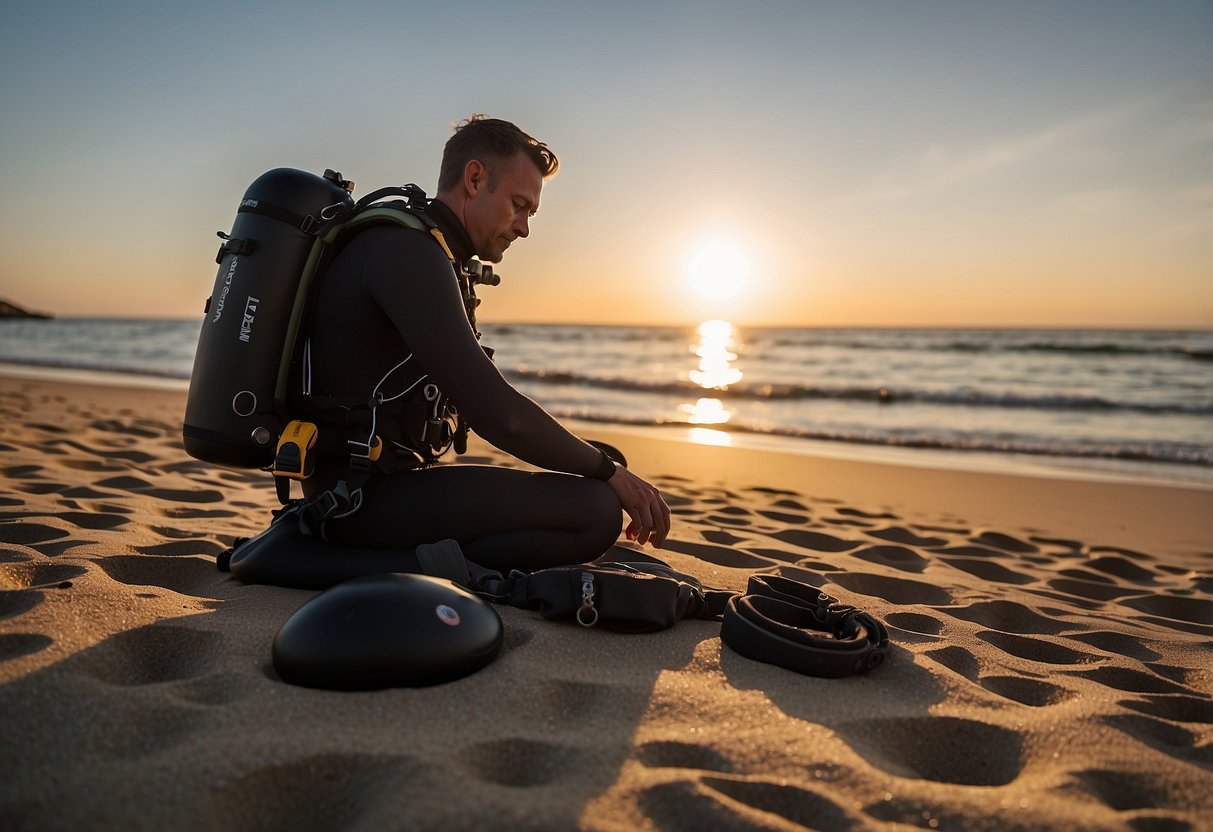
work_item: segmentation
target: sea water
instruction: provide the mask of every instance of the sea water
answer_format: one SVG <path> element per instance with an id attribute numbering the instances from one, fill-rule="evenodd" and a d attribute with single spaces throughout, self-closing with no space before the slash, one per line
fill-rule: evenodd
<path id="1" fill-rule="evenodd" d="M 556 416 L 609 424 L 661 428 L 716 444 L 777 443 L 788 449 L 825 442 L 835 449 L 910 448 L 921 452 L 1028 458 L 1213 483 L 1213 331 L 940 329 L 806 329 L 737 327 L 724 320 L 683 327 L 484 324 L 484 339 L 506 377 Z M 37 367 L 118 373 L 134 378 L 175 380 L 183 388 L 191 370 L 200 320 L 57 319 L 53 320 L 0 320 L 0 362 Z"/>

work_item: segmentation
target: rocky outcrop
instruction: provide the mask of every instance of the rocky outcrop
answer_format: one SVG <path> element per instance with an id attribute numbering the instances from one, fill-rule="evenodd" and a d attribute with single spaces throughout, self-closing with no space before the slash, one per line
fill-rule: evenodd
<path id="1" fill-rule="evenodd" d="M 4 300 L 0 300 L 0 318 L 18 318 L 41 319 L 48 319 L 52 316 L 48 314 L 28 311 L 16 305 Z"/>

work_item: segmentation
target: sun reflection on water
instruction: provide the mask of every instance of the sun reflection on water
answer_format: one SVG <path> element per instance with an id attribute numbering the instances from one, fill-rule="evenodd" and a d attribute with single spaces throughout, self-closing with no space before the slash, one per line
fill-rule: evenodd
<path id="1" fill-rule="evenodd" d="M 702 322 L 698 328 L 699 342 L 692 346 L 692 350 L 699 358 L 698 368 L 688 373 L 690 380 L 706 390 L 722 390 L 741 380 L 743 373 L 730 364 L 737 359 L 733 324 L 719 319 Z M 688 423 L 695 425 L 722 425 L 728 422 L 732 414 L 718 397 L 701 397 L 694 403 L 681 404 L 679 409 L 686 414 Z M 728 436 L 720 431 L 695 428 L 692 432 L 692 440 L 706 444 L 728 444 Z"/>
<path id="2" fill-rule="evenodd" d="M 693 382 L 706 389 L 723 389 L 738 382 L 742 377 L 742 372 L 730 366 L 737 356 L 730 348 L 734 346 L 734 328 L 729 322 L 722 320 L 710 320 L 702 323 L 698 328 L 699 342 L 692 350 L 700 359 L 698 369 L 690 372 L 689 377 Z"/>

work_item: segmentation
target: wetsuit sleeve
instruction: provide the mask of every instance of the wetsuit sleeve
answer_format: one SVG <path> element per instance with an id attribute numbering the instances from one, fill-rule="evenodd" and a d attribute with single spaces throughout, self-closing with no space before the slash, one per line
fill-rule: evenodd
<path id="1" fill-rule="evenodd" d="M 401 228 L 381 235 L 368 256 L 363 279 L 367 291 L 397 328 L 417 360 L 484 440 L 526 462 L 546 469 L 590 476 L 598 470 L 603 458 L 598 450 L 569 432 L 535 402 L 512 387 L 482 349 L 466 317 L 456 278 L 445 255 L 428 235 Z"/>

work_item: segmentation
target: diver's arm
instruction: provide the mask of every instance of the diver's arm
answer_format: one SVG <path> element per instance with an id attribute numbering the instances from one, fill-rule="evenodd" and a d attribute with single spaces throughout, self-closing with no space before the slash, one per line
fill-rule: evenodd
<path id="1" fill-rule="evenodd" d="M 602 452 L 570 433 L 539 405 L 510 385 L 483 351 L 467 319 L 458 287 L 448 262 L 431 240 L 417 233 L 403 230 L 380 237 L 370 255 L 363 277 L 366 287 L 406 340 L 418 362 L 487 442 L 527 462 L 552 471 L 591 476 L 597 474 L 605 461 Z M 631 521 L 625 531 L 628 539 L 661 546 L 670 530 L 671 513 L 659 490 L 624 467 L 611 463 L 615 469 L 607 481 Z"/>

